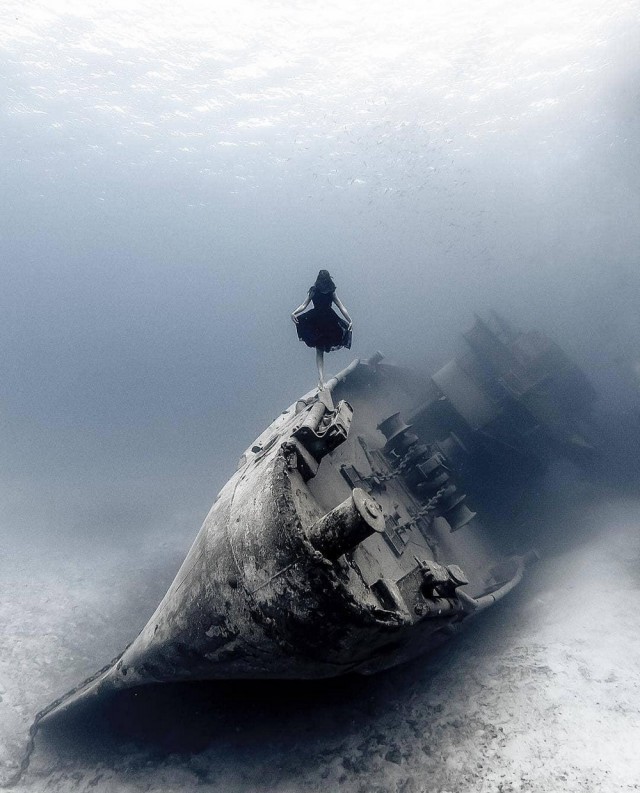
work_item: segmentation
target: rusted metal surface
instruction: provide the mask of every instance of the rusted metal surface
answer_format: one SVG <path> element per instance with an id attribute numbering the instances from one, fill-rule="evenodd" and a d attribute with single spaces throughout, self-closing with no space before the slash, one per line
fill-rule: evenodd
<path id="1" fill-rule="evenodd" d="M 521 556 L 496 567 L 503 556 L 494 539 L 467 504 L 457 481 L 457 466 L 470 452 L 454 427 L 441 422 L 434 432 L 424 420 L 426 406 L 433 404 L 438 381 L 423 381 L 406 371 L 386 364 L 379 353 L 368 361 L 356 361 L 331 380 L 323 393 L 310 392 L 281 414 L 245 452 L 237 470 L 219 494 L 172 585 L 146 626 L 112 666 L 57 704 L 48 717 L 100 692 L 155 682 L 219 678 L 320 678 L 356 671 L 370 673 L 394 665 L 437 646 L 469 617 L 507 594 L 521 579 L 526 560 Z M 524 383 L 528 352 L 503 341 L 491 360 L 504 376 L 508 364 Z M 490 358 L 492 335 L 483 327 L 468 336 L 485 357 Z M 486 408 L 493 398 L 488 390 L 478 411 L 464 410 L 485 425 L 494 414 Z M 403 416 L 418 418 L 408 425 Z"/>
<path id="2" fill-rule="evenodd" d="M 335 561 L 350 551 L 375 532 L 383 532 L 385 523 L 382 509 L 373 497 L 369 496 L 360 488 L 356 488 L 350 497 L 340 504 L 310 527 L 307 533 L 312 545 L 327 559 Z"/>

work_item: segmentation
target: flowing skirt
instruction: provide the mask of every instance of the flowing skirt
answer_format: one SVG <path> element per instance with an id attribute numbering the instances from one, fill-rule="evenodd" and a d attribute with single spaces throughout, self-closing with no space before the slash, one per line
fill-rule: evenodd
<path id="1" fill-rule="evenodd" d="M 348 328 L 348 323 L 334 312 L 331 308 L 322 309 L 314 308 L 298 316 L 297 330 L 298 338 L 308 346 L 328 352 L 343 348 L 351 348 L 352 332 Z"/>

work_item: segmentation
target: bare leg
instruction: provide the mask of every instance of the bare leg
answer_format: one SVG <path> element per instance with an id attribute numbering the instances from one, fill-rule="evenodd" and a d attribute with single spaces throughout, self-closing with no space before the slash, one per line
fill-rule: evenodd
<path id="1" fill-rule="evenodd" d="M 316 348 L 316 363 L 318 371 L 318 375 L 319 379 L 318 383 L 318 387 L 321 391 L 324 387 L 324 354 L 322 349 Z"/>

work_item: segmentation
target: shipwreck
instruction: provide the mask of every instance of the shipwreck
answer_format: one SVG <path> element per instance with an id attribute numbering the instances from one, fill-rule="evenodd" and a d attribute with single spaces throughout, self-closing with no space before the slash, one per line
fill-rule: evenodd
<path id="1" fill-rule="evenodd" d="M 534 552 L 507 556 L 466 494 L 464 481 L 475 464 L 479 470 L 490 459 L 528 460 L 540 465 L 553 454 L 584 455 L 593 451 L 587 432 L 589 410 L 595 396 L 585 376 L 555 343 L 539 332 L 519 332 L 497 316 L 488 321 L 478 319 L 465 337 L 468 350 L 428 378 L 386 362 L 381 354 L 353 362 L 318 391 L 311 391 L 282 412 L 243 454 L 237 470 L 218 495 L 172 585 L 140 634 L 110 665 L 48 707 L 40 716 L 51 717 L 99 694 L 152 683 L 219 678 L 327 678 L 348 673 L 374 673 L 410 659 L 437 646 L 471 618 L 505 596 L 519 583 Z"/>

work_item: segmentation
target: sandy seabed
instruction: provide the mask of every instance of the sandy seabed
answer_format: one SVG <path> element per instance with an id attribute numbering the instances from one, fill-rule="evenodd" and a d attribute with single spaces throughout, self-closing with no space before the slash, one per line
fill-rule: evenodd
<path id="1" fill-rule="evenodd" d="M 634 500 L 611 497 L 585 508 L 579 520 L 589 528 L 580 539 L 541 559 L 520 590 L 479 618 L 437 654 L 372 678 L 347 678 L 319 683 L 242 682 L 150 687 L 97 708 L 67 727 L 41 731 L 29 770 L 15 790 L 58 793 L 168 793 L 188 791 L 239 793 L 330 791 L 353 793 L 505 793 L 513 791 L 617 793 L 640 789 L 640 504 Z M 5 550 L 0 572 L 0 774 L 6 779 L 17 766 L 34 712 L 112 658 L 138 632 L 161 597 L 185 549 L 152 543 L 135 551 L 112 548 L 89 555 L 79 549 L 45 550 L 14 545 Z"/>

